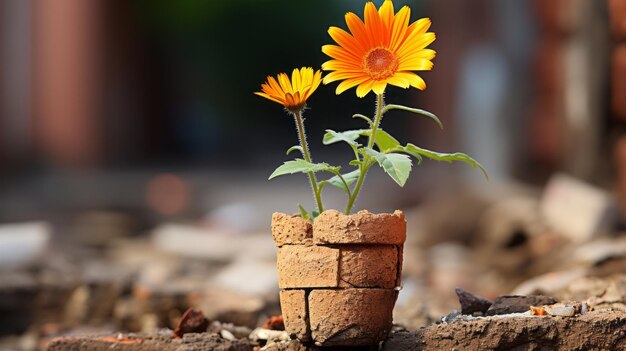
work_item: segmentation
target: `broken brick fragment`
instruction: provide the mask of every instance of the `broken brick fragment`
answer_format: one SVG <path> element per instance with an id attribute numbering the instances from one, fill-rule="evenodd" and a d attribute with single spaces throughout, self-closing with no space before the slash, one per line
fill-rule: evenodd
<path id="1" fill-rule="evenodd" d="M 209 324 L 209 320 L 206 318 L 201 310 L 189 308 L 182 316 L 179 321 L 174 331 L 175 335 L 180 338 L 185 334 L 190 333 L 201 333 L 207 331 Z"/>

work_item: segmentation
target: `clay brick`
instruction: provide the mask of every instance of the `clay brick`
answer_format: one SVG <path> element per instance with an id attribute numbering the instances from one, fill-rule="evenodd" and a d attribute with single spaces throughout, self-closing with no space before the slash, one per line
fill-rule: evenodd
<path id="1" fill-rule="evenodd" d="M 280 292 L 280 303 L 286 331 L 293 337 L 305 342 L 310 340 L 310 331 L 308 322 L 307 299 L 305 290 L 284 290 Z"/>
<path id="2" fill-rule="evenodd" d="M 339 287 L 374 288 L 395 288 L 397 279 L 398 255 L 397 246 L 366 246 L 350 245 L 352 246 L 341 247 L 339 277 Z"/>
<path id="3" fill-rule="evenodd" d="M 298 215 L 289 215 L 282 213 L 274 213 L 272 216 L 272 222 L 271 229 L 274 240 L 277 247 L 280 247 L 287 244 L 302 244 L 311 239 L 312 237 L 312 226 L 311 222 L 302 218 Z"/>
<path id="4" fill-rule="evenodd" d="M 373 345 L 386 338 L 392 326 L 392 312 L 398 292 L 393 289 L 345 289 L 341 290 L 313 290 L 309 296 L 309 314 L 311 333 L 312 338 L 317 346 L 331 346 L 335 345 L 352 346 Z"/>
<path id="5" fill-rule="evenodd" d="M 626 0 L 609 0 L 608 5 L 611 30 L 615 38 L 619 40 L 623 40 L 626 39 Z"/>
<path id="6" fill-rule="evenodd" d="M 402 287 L 402 282 L 403 264 L 403 260 L 404 248 L 402 244 L 401 246 L 395 247 L 397 248 L 398 256 L 398 262 L 396 278 L 396 282 L 395 286 L 398 287 Z"/>
<path id="7" fill-rule="evenodd" d="M 626 43 L 616 46 L 613 53 L 612 74 L 611 73 L 612 83 L 612 105 L 613 111 L 616 117 L 623 121 L 626 120 Z"/>
<path id="8" fill-rule="evenodd" d="M 406 240 L 406 223 L 403 212 L 397 210 L 392 214 L 387 213 L 381 214 L 373 214 L 366 211 L 361 211 L 356 214 L 350 215 L 345 215 L 338 211 L 334 210 L 327 210 L 318 216 L 313 224 L 313 240 L 315 243 L 334 244 L 379 244 L 400 245 Z"/>
<path id="9" fill-rule="evenodd" d="M 289 288 L 326 287 L 338 287 L 339 250 L 332 248 L 320 246 L 286 245 L 278 249 L 277 265 L 279 280 L 279 285 L 280 289 Z"/>

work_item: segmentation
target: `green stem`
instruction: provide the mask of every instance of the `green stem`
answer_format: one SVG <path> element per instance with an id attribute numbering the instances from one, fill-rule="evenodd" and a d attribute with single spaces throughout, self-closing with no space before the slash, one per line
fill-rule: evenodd
<path id="1" fill-rule="evenodd" d="M 340 172 L 337 172 L 336 174 L 339 179 L 341 180 L 345 187 L 349 198 L 352 196 L 350 188 L 347 182 L 343 176 Z"/>
<path id="2" fill-rule="evenodd" d="M 353 206 L 358 196 L 361 189 L 366 175 L 372 165 L 370 156 L 364 154 L 363 162 L 359 165 L 360 174 L 352 194 L 349 199 L 345 213 L 346 215 L 350 214 Z M 372 148 L 374 144 L 375 139 L 377 130 L 380 124 L 383 114 L 384 102 L 384 98 L 383 94 L 379 94 L 381 95 L 377 95 L 376 116 L 373 124 L 371 127 L 371 131 L 368 142 L 368 148 Z"/>
<path id="3" fill-rule="evenodd" d="M 306 137 L 302 114 L 302 110 L 293 113 L 296 124 L 300 145 L 302 149 L 302 153 L 304 158 L 307 162 L 312 163 L 312 161 Z M 308 172 L 308 177 L 310 181 L 313 192 L 317 203 L 318 211 L 320 213 L 324 211 L 320 190 L 318 186 L 316 177 L 314 172 Z"/>

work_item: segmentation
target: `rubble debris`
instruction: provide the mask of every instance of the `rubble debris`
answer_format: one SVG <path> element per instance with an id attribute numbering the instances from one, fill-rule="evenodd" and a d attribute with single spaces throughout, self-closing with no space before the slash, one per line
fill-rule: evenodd
<path id="1" fill-rule="evenodd" d="M 402 331 L 393 333 L 383 346 L 382 351 L 393 351 L 478 350 L 486 351 L 501 350 L 553 350 L 558 351 L 581 350 L 626 350 L 626 311 L 593 311 L 583 315 L 579 315 L 569 318 L 542 318 L 525 316 L 504 318 L 500 316 L 475 318 L 468 320 L 456 319 L 454 323 L 433 325 L 414 331 Z"/>
<path id="2" fill-rule="evenodd" d="M 189 308 L 182 316 L 179 321 L 174 333 L 177 337 L 181 338 L 184 334 L 191 333 L 199 333 L 207 331 L 209 325 L 209 321 L 204 315 L 202 311 L 197 309 Z"/>
<path id="3" fill-rule="evenodd" d="M 30 222 L 26 223 L 0 224 L 0 268 L 13 268 L 30 264 L 40 258 L 45 250 L 49 245 L 52 230 L 50 225 L 45 222 Z"/>
<path id="4" fill-rule="evenodd" d="M 514 313 L 527 312 L 530 308 L 530 306 L 549 305 L 557 303 L 557 300 L 551 297 L 536 295 L 525 296 L 515 295 L 506 295 L 498 297 L 485 313 L 485 315 L 490 316 Z"/>
<path id="5" fill-rule="evenodd" d="M 263 328 L 273 330 L 285 330 L 284 320 L 282 315 L 278 315 L 276 316 L 272 316 L 266 320 L 264 324 L 263 323 Z"/>
<path id="6" fill-rule="evenodd" d="M 572 303 L 559 303 L 548 306 L 543 306 L 539 307 L 531 306 L 530 309 L 531 315 L 542 316 L 548 315 L 551 316 L 572 317 L 577 314 L 585 314 L 589 312 L 590 308 L 588 304 L 584 302 L 582 303 L 574 302 Z"/>
<path id="7" fill-rule="evenodd" d="M 225 330 L 232 334 L 235 338 L 239 339 L 247 337 L 252 333 L 252 329 L 244 326 L 238 326 L 231 323 L 222 323 L 218 321 L 213 321 L 210 325 L 208 331 L 214 333 L 219 333 L 223 330 Z"/>
<path id="8" fill-rule="evenodd" d="M 125 334 L 102 336 L 60 337 L 50 340 L 47 345 L 46 351 L 65 351 L 69 350 L 84 351 L 109 351 L 113 349 L 121 351 L 195 351 L 204 350 L 227 351 L 253 351 L 253 345 L 247 339 L 231 340 L 227 340 L 221 337 L 221 335 L 213 333 L 190 333 L 186 334 L 181 338 L 173 338 L 157 333 L 151 333 L 149 334 Z"/>
<path id="9" fill-rule="evenodd" d="M 35 312 L 33 306 L 36 296 L 36 281 L 30 274 L 19 272 L 8 272 L 0 271 L 0 317 L 0 335 L 6 335 L 23 333 L 33 321 Z"/>
<path id="10" fill-rule="evenodd" d="M 261 341 L 272 342 L 289 341 L 290 337 L 288 333 L 284 331 L 280 331 L 261 328 L 257 328 L 253 330 L 249 337 L 253 341 Z"/>
<path id="11" fill-rule="evenodd" d="M 458 297 L 461 308 L 461 313 L 470 315 L 479 312 L 483 314 L 486 313 L 493 303 L 493 301 L 487 299 L 473 294 L 461 288 L 456 288 L 455 291 Z"/>

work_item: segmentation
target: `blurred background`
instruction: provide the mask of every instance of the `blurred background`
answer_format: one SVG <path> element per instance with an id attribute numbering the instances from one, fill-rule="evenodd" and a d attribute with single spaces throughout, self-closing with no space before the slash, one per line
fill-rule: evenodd
<path id="1" fill-rule="evenodd" d="M 292 120 L 279 106 L 254 95 L 266 77 L 302 66 L 320 67 L 326 59 L 319 47 L 332 42 L 326 31 L 331 24 L 345 28 L 343 17 L 348 10 L 362 16 L 364 1 L 150 0 L 105 1 L 63 0 L 0 0 L 0 222 L 0 330 L 6 347 L 36 350 L 42 337 L 80 328 L 113 328 L 137 331 L 170 326 L 187 306 L 201 306 L 211 318 L 252 326 L 265 316 L 279 313 L 269 221 L 273 211 L 295 213 L 297 204 L 314 207 L 304 175 L 265 180 L 274 168 L 289 158 L 283 152 L 297 142 Z M 550 273 L 569 283 L 610 261 L 613 266 L 602 274 L 625 270 L 622 210 L 626 201 L 626 1 L 622 0 L 474 0 L 396 0 L 394 6 L 411 5 L 413 20 L 430 16 L 438 39 L 430 46 L 438 52 L 433 71 L 421 73 L 428 85 L 427 91 L 391 89 L 386 101 L 427 109 L 440 117 L 446 128 L 403 112 L 390 113 L 382 124 L 400 140 L 442 152 L 464 151 L 480 161 L 492 176 L 489 182 L 469 166 L 426 161 L 415 170 L 404 190 L 378 169 L 371 173 L 356 207 L 373 211 L 405 210 L 409 221 L 405 282 L 395 320 L 416 328 L 455 308 L 453 287 L 460 286 L 492 297 L 521 287 L 528 279 Z M 323 86 L 310 98 L 305 121 L 314 158 L 337 164 L 349 162 L 349 153 L 342 145 L 322 146 L 323 131 L 363 128 L 353 113 L 372 114 L 374 96 L 358 99 L 353 90 L 335 97 L 334 86 Z M 344 208 L 343 195 L 330 190 L 325 195 L 328 207 Z M 561 289 L 565 283 L 541 289 Z"/>

